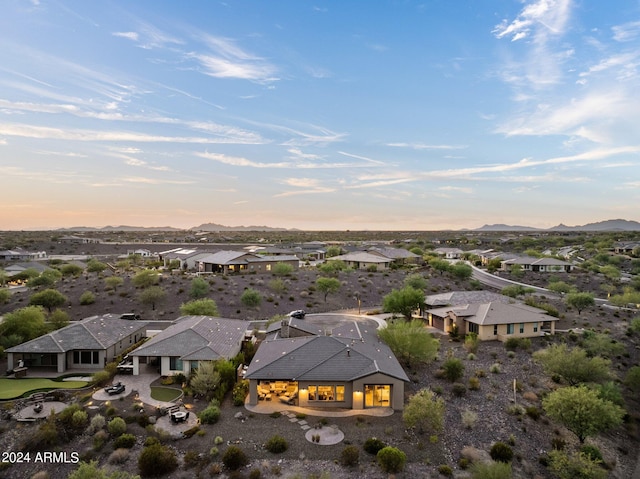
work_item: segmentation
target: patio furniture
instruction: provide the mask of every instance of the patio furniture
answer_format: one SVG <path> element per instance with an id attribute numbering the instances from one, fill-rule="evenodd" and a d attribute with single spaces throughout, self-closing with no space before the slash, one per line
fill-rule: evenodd
<path id="1" fill-rule="evenodd" d="M 171 414 L 171 421 L 175 423 L 184 422 L 188 419 L 189 413 L 189 412 L 178 411 Z"/>
<path id="2" fill-rule="evenodd" d="M 105 390 L 109 395 L 114 395 L 122 393 L 125 391 L 125 385 L 119 382 L 109 387 L 106 387 Z"/>
<path id="3" fill-rule="evenodd" d="M 43 403 L 39 402 L 41 403 L 37 403 L 33 408 L 34 413 L 40 413 L 43 409 Z"/>

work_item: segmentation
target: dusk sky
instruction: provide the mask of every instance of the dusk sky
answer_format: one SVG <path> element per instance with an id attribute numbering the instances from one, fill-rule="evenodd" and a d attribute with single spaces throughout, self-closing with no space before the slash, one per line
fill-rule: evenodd
<path id="1" fill-rule="evenodd" d="M 611 2 L 558 0 L 291 1 L 132 1 L 2 0 L 0 10 L 0 230 L 117 225 L 190 227 L 209 222 L 227 225 L 262 225 L 313 230 L 427 230 L 473 228 L 495 223 L 547 228 L 562 223 L 574 225 L 614 218 L 640 220 L 640 1 L 632 0 Z"/>

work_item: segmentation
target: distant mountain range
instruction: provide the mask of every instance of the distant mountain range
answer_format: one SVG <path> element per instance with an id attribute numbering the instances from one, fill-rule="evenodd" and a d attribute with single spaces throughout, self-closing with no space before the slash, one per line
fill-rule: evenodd
<path id="1" fill-rule="evenodd" d="M 617 231 L 640 231 L 640 222 L 620 219 L 614 219 L 597 222 L 579 226 L 568 226 L 561 224 L 547 229 L 543 229 L 525 226 L 509 225 L 501 224 L 485 225 L 472 231 L 560 231 L 579 231 L 594 232 Z"/>
<path id="2" fill-rule="evenodd" d="M 296 228 L 291 229 L 265 226 L 227 226 L 214 223 L 205 223 L 185 230 L 168 226 L 164 227 L 116 226 L 107 226 L 99 228 L 93 227 L 83 227 L 61 228 L 55 231 L 64 232 L 100 232 L 121 231 L 125 232 L 142 231 L 154 232 L 167 231 L 215 232 L 246 232 L 250 231 L 263 232 L 302 231 Z M 505 232 L 550 231 L 566 232 L 571 231 L 601 232 L 612 231 L 640 231 L 640 222 L 620 219 L 614 219 L 597 222 L 579 226 L 567 226 L 562 224 L 546 229 L 537 228 L 526 226 L 499 224 L 485 225 L 479 228 L 472 230 L 465 229 L 464 231 L 491 232 Z"/>

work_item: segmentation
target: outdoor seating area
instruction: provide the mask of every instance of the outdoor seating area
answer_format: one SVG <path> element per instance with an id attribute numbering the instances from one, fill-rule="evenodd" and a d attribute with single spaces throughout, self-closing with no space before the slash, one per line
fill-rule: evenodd
<path id="1" fill-rule="evenodd" d="M 274 397 L 284 404 L 294 405 L 298 395 L 298 387 L 296 382 L 282 381 L 277 381 L 273 382 L 263 382 L 257 386 L 258 398 L 260 400 L 271 401 Z"/>
<path id="2" fill-rule="evenodd" d="M 172 423 L 176 424 L 178 423 L 187 422 L 190 416 L 190 412 L 181 410 L 180 406 L 171 406 L 167 411 L 169 416 Z"/>

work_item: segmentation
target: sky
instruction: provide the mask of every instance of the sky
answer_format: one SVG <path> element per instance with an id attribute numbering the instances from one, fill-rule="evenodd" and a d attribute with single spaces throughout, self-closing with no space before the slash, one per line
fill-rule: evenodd
<path id="1" fill-rule="evenodd" d="M 191 227 L 210 222 L 226 225 L 261 225 L 309 230 L 431 230 L 473 228 L 499 223 L 547 228 L 559 224 L 576 225 L 617 218 L 640 221 L 640 0 L 609 2 L 581 0 L 486 0 L 266 1 L 66 0 L 2 0 L 0 10 L 0 230 L 118 225 Z"/>

